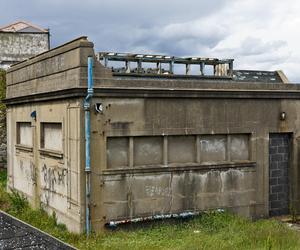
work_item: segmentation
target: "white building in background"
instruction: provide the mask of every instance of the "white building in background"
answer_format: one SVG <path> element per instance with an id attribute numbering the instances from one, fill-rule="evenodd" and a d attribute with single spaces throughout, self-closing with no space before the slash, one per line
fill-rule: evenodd
<path id="1" fill-rule="evenodd" d="M 44 29 L 37 26 L 24 21 L 19 21 L 0 28 L 0 68 L 7 69 L 11 65 L 25 60 L 36 55 L 49 50 L 50 46 L 50 33 L 48 29 Z"/>

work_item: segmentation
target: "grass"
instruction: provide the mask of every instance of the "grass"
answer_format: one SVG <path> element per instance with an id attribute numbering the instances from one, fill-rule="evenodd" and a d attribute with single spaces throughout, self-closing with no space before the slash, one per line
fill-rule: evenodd
<path id="1" fill-rule="evenodd" d="M 8 194 L 5 189 L 6 183 L 6 171 L 0 171 L 0 209 L 1 209 L 19 218 L 80 249 L 176 249 L 207 249 L 211 250 L 218 249 L 246 249 L 263 249 L 267 250 L 274 249 L 299 249 L 300 243 L 300 234 L 290 229 L 285 225 L 275 220 L 260 220 L 255 222 L 227 213 L 222 213 L 214 212 L 206 213 L 193 219 L 150 223 L 144 227 L 138 227 L 124 228 L 113 231 L 109 231 L 98 234 L 93 234 L 87 239 L 85 235 L 79 235 L 68 232 L 65 226 L 57 223 L 55 214 L 49 217 L 43 210 L 32 210 L 25 198 L 15 192 Z"/>

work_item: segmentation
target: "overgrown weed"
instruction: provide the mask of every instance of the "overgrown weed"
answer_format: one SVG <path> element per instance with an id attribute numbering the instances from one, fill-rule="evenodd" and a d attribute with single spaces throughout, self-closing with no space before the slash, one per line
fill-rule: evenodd
<path id="1" fill-rule="evenodd" d="M 6 174 L 0 171 L 0 209 L 10 213 L 20 219 L 80 249 L 120 249 L 124 250 L 128 249 L 132 250 L 137 249 L 172 249 L 176 250 L 195 249 L 219 250 L 226 249 L 231 250 L 238 249 L 248 250 L 257 249 L 268 250 L 281 249 L 288 250 L 299 249 L 300 243 L 299 233 L 291 230 L 285 225 L 274 220 L 259 220 L 254 222 L 227 212 L 222 213 L 213 211 L 202 214 L 192 219 L 164 221 L 149 223 L 146 227 L 133 225 L 132 227 L 120 228 L 114 231 L 106 231 L 99 233 L 92 233 L 88 238 L 83 234 L 75 234 L 67 231 L 66 226 L 58 222 L 57 216 L 54 212 L 50 217 L 43 208 L 37 209 L 33 209 L 28 205 L 28 201 L 20 194 L 13 190 L 9 195 L 6 191 Z"/>

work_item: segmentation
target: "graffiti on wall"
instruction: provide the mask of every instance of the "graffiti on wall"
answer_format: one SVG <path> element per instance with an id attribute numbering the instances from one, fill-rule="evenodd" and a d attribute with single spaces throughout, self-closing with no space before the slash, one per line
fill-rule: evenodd
<path id="1" fill-rule="evenodd" d="M 53 166 L 48 166 L 45 163 L 41 169 L 41 177 L 44 183 L 44 194 L 42 198 L 44 198 L 42 200 L 48 205 L 49 205 L 49 201 L 52 193 L 56 193 L 57 191 L 57 187 L 60 186 L 65 186 L 67 183 L 67 169 L 57 168 L 59 167 Z"/>
<path id="2" fill-rule="evenodd" d="M 24 173 L 26 177 L 26 179 L 32 183 L 32 184 L 36 184 L 36 175 L 34 163 L 31 161 L 26 160 L 22 159 L 21 159 L 19 163 L 19 166 L 22 171 L 24 171 Z"/>
<path id="3" fill-rule="evenodd" d="M 201 147 L 204 152 L 219 152 L 225 150 L 225 139 L 216 139 L 212 140 L 200 140 L 200 143 Z"/>
<path id="4" fill-rule="evenodd" d="M 145 187 L 145 191 L 146 195 L 150 197 L 157 196 L 169 196 L 171 192 L 171 189 L 168 187 L 164 188 L 164 187 L 149 185 L 146 185 Z"/>

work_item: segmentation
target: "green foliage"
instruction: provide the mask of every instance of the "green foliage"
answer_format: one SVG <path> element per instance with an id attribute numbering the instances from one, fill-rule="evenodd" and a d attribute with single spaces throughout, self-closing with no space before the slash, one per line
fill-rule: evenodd
<path id="1" fill-rule="evenodd" d="M 269 235 L 266 241 L 265 250 L 271 250 L 272 248 L 272 241 L 270 237 Z"/>
<path id="2" fill-rule="evenodd" d="M 11 189 L 11 193 L 8 193 L 8 195 L 10 199 L 11 204 L 11 208 L 10 212 L 18 213 L 22 212 L 29 207 L 29 204 L 25 196 L 16 191 L 17 190 Z"/>
<path id="3" fill-rule="evenodd" d="M 5 98 L 6 82 L 6 71 L 1 69 L 0 70 L 0 98 L 1 100 Z"/>
<path id="4" fill-rule="evenodd" d="M 6 211 L 10 204 L 10 200 L 8 194 L 5 189 L 6 189 L 7 177 L 7 172 L 4 170 L 0 170 L 0 209 L 4 210 Z"/>
<path id="5" fill-rule="evenodd" d="M 6 187 L 7 179 L 7 172 L 4 170 L 0 170 L 0 187 L 1 185 L 4 189 Z"/>

